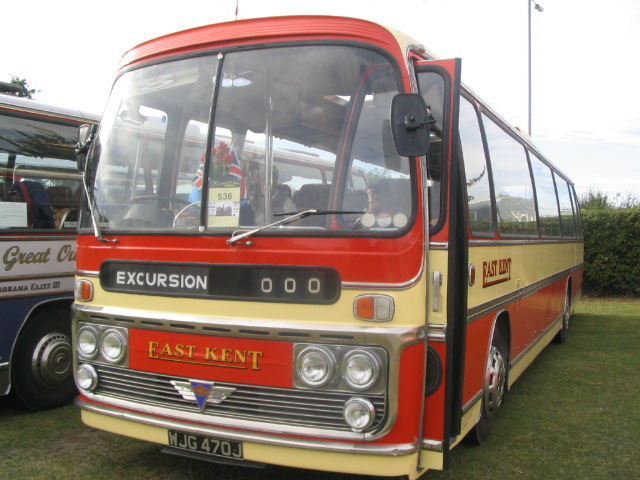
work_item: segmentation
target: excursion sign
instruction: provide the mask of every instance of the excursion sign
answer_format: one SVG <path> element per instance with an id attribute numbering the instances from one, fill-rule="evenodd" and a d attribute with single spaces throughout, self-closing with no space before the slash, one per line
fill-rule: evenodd
<path id="1" fill-rule="evenodd" d="M 158 262 L 108 261 L 103 263 L 100 274 L 101 286 L 108 291 L 137 294 L 207 298 L 222 298 L 232 300 L 249 300 L 300 303 L 330 304 L 338 300 L 340 293 L 340 279 L 336 270 L 327 267 L 295 266 L 272 266 L 200 264 L 181 264 Z"/>

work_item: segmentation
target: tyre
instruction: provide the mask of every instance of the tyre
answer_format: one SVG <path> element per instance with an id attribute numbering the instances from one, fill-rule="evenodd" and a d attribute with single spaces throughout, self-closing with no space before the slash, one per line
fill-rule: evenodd
<path id="1" fill-rule="evenodd" d="M 480 445 L 488 438 L 492 428 L 496 412 L 503 402 L 506 391 L 508 358 L 506 349 L 504 345 L 500 343 L 500 332 L 496 326 L 492 340 L 488 355 L 485 374 L 480 418 L 478 422 L 466 438 L 468 442 L 476 445 Z"/>
<path id="2" fill-rule="evenodd" d="M 16 342 L 11 367 L 11 396 L 26 408 L 33 410 L 40 410 L 52 408 L 68 403 L 77 395 L 72 369 L 73 359 L 70 334 L 71 322 L 69 310 L 58 309 L 39 313 L 28 322 Z"/>
<path id="3" fill-rule="evenodd" d="M 566 293 L 564 307 L 562 315 L 562 325 L 560 330 L 553 339 L 554 343 L 562 344 L 565 343 L 568 337 L 568 332 L 571 314 L 571 296 L 570 291 Z"/>

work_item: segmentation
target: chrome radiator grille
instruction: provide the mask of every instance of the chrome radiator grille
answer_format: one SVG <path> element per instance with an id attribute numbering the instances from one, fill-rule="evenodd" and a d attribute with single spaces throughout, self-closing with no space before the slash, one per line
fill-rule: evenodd
<path id="1" fill-rule="evenodd" d="M 337 431 L 351 431 L 343 421 L 342 410 L 346 401 L 354 396 L 354 393 L 277 388 L 220 382 L 215 382 L 216 387 L 231 387 L 236 390 L 221 403 L 214 403 L 210 398 L 203 415 L 211 417 L 222 417 L 277 424 L 327 429 Z M 188 378 L 183 378 L 113 367 L 106 365 L 94 365 L 99 377 L 99 383 L 93 393 L 107 397 L 117 398 L 149 405 L 153 405 L 197 414 L 201 411 L 195 400 L 185 399 L 172 382 L 187 382 Z M 364 395 L 374 406 L 377 413 L 371 430 L 375 430 L 382 425 L 386 412 L 386 404 L 384 395 Z"/>

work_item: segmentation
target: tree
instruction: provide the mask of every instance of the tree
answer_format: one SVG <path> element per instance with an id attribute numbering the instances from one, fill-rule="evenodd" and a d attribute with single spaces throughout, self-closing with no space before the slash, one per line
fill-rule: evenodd
<path id="1" fill-rule="evenodd" d="M 628 192 L 624 194 L 617 192 L 615 196 L 605 192 L 597 188 L 590 187 L 588 191 L 578 196 L 578 200 L 581 210 L 586 211 L 617 210 L 616 209 L 626 210 L 640 207 L 640 196 L 633 192 Z"/>
<path id="2" fill-rule="evenodd" d="M 33 99 L 33 95 L 41 90 L 30 89 L 26 79 L 22 79 L 16 76 L 12 75 L 10 83 L 0 82 L 0 90 L 1 92 L 10 94 L 15 96 Z"/>
<path id="3" fill-rule="evenodd" d="M 590 187 L 588 191 L 579 195 L 578 200 L 581 211 L 612 210 L 615 208 L 612 200 L 606 192 L 603 192 L 599 189 Z"/>

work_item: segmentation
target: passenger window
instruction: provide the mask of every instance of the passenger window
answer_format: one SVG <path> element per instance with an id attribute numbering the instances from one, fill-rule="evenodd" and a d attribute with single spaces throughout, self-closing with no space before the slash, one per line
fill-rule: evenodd
<path id="1" fill-rule="evenodd" d="M 565 180 L 561 178 L 556 174 L 554 174 L 557 186 L 560 209 L 561 225 L 562 233 L 563 237 L 576 237 L 576 232 L 573 206 L 571 198 L 569 187 Z"/>
<path id="2" fill-rule="evenodd" d="M 581 218 L 579 205 L 577 197 L 574 186 L 572 185 L 568 188 L 570 188 L 571 194 L 571 198 L 573 202 L 574 208 L 574 213 L 576 222 L 576 238 L 583 238 L 582 220 Z"/>
<path id="3" fill-rule="evenodd" d="M 511 235 L 528 236 L 537 235 L 537 222 L 534 204 L 533 189 L 524 147 L 489 118 L 483 114 L 483 120 L 487 137 L 494 187 L 499 232 L 503 235 Z"/>
<path id="4" fill-rule="evenodd" d="M 496 232 L 493 221 L 489 174 L 476 110 L 468 100 L 461 98 L 459 124 L 459 128 L 465 172 L 465 179 L 470 229 L 473 235 L 492 235 Z"/>
<path id="5" fill-rule="evenodd" d="M 78 225 L 78 210 L 82 188 L 76 162 L 70 159 L 41 156 L 34 156 L 38 153 L 26 149 L 24 154 L 7 154 L 0 151 L 0 228 L 65 229 L 76 229 Z M 52 139 L 51 149 L 55 146 Z M 69 127 L 69 131 L 75 131 Z"/>
<path id="6" fill-rule="evenodd" d="M 560 220 L 557 200 L 552 173 L 549 167 L 536 157 L 531 155 L 531 165 L 534 178 L 538 205 L 538 212 L 540 220 L 540 229 L 543 237 L 560 237 Z"/>

